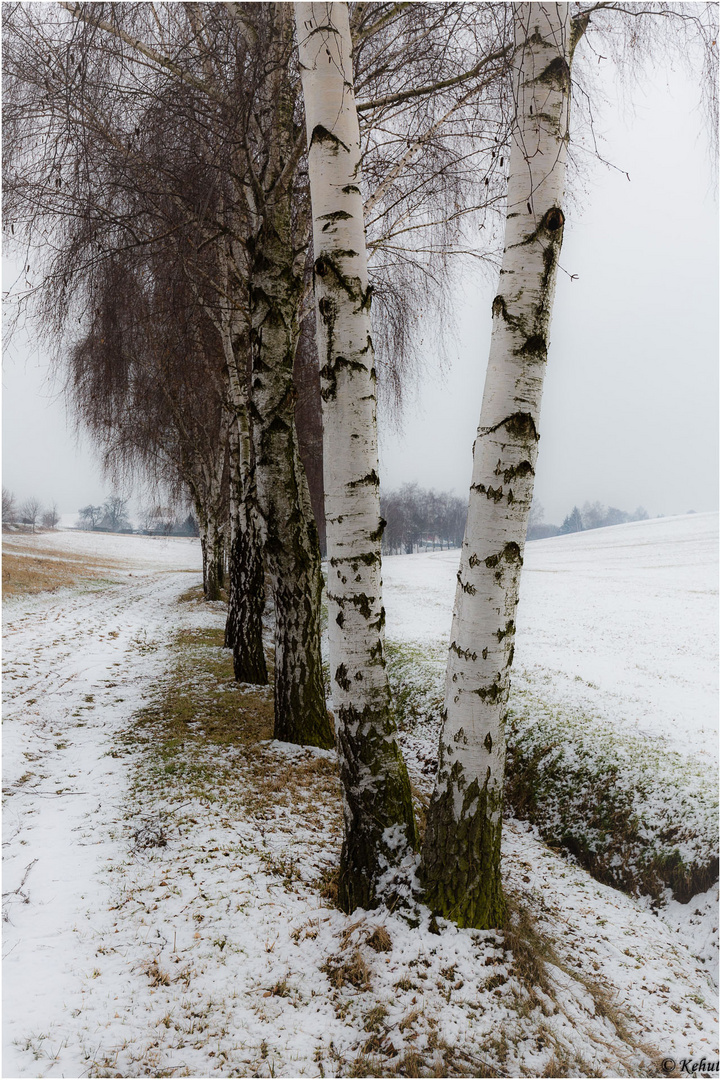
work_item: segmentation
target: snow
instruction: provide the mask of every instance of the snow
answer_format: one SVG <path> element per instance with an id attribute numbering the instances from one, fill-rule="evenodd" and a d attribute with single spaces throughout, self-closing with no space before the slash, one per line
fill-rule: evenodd
<path id="1" fill-rule="evenodd" d="M 97 559 L 126 560 L 135 569 L 157 568 L 156 569 L 197 571 L 200 557 L 199 539 L 178 537 L 144 536 L 136 534 L 114 534 L 71 529 L 65 530 L 60 529 L 33 534 L 3 534 L 3 547 L 14 553 L 52 552 L 58 555 L 83 555 Z"/>
<path id="2" fill-rule="evenodd" d="M 316 881 L 337 863 L 340 820 L 331 754 L 267 740 L 248 746 L 210 748 L 209 767 L 219 778 L 217 800 L 168 786 L 135 788 L 144 750 L 124 740 L 132 722 L 172 673 L 174 639 L 179 629 L 223 626 L 223 605 L 178 604 L 179 597 L 200 580 L 198 541 L 74 532 L 8 537 L 13 550 L 40 550 L 117 560 L 116 584 L 13 599 L 5 604 L 4 837 L 3 1074 L 7 1076 L 291 1076 L 348 1075 L 363 1058 L 395 1064 L 429 1061 L 450 1046 L 448 1061 L 476 1076 L 487 1061 L 502 1075 L 540 1075 L 565 1055 L 567 1075 L 645 1075 L 654 1056 L 713 1056 L 718 1041 L 714 991 L 698 955 L 698 934 L 714 934 L 718 888 L 686 905 L 670 903 L 662 919 L 644 904 L 601 884 L 542 844 L 525 824 L 509 821 L 504 833 L 504 872 L 508 894 L 532 913 L 554 946 L 548 970 L 556 1005 L 540 986 L 531 999 L 501 935 L 433 925 L 422 907 L 415 927 L 399 911 L 341 913 L 321 898 Z M 548 693 L 563 701 L 592 701 L 596 712 L 681 748 L 710 763 L 715 670 L 710 660 L 715 578 L 709 578 L 716 518 L 701 514 L 528 545 L 519 633 L 521 664 L 530 674 L 549 664 Z M 385 560 L 389 637 L 441 647 L 448 634 L 457 551 Z M 322 789 L 288 786 L 304 770 L 324 781 Z M 391 947 L 378 953 L 369 942 L 379 924 L 387 930 Z M 687 687 L 694 675 L 696 688 L 669 698 L 677 684 Z M 270 800 L 261 796 L 260 782 L 278 788 Z"/>
<path id="3" fill-rule="evenodd" d="M 682 754 L 699 756 L 715 770 L 718 758 L 718 514 L 708 513 L 634 523 L 531 542 L 526 547 L 520 594 L 514 664 L 514 681 L 542 683 L 547 703 L 583 708 L 633 733 L 660 738 Z M 384 560 L 384 591 L 388 639 L 418 642 L 442 652 L 448 644 L 459 551 L 449 551 L 390 557 Z"/>

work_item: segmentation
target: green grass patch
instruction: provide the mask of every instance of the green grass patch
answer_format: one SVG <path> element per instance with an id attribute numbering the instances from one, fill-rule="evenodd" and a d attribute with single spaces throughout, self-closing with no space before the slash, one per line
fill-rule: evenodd
<path id="1" fill-rule="evenodd" d="M 400 731 L 413 730 L 420 724 L 439 726 L 442 717 L 446 660 L 446 652 L 404 643 L 388 641 L 386 645 L 386 661 L 397 725 Z"/>

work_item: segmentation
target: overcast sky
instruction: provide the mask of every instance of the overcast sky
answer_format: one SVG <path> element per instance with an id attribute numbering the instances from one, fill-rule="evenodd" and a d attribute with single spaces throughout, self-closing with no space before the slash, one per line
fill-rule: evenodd
<path id="1" fill-rule="evenodd" d="M 536 492 L 549 521 L 559 523 L 574 503 L 597 500 L 629 511 L 642 503 L 652 516 L 715 509 L 718 504 L 718 212 L 702 119 L 694 107 L 698 92 L 685 77 L 673 74 L 649 81 L 635 97 L 633 116 L 613 105 L 601 113 L 599 127 L 606 137 L 604 154 L 631 177 L 595 164 L 576 207 L 569 207 L 561 263 L 570 275 L 559 273 L 542 418 Z M 490 333 L 490 305 L 496 289 L 492 278 L 459 287 L 457 346 L 450 349 L 451 367 L 441 374 L 433 356 L 422 357 L 427 373 L 408 406 L 401 434 L 384 423 L 381 438 L 381 480 L 387 489 L 409 481 L 465 495 L 471 478 L 471 448 L 478 422 Z M 58 390 L 48 382 L 46 357 L 27 340 L 18 340 L 3 361 L 3 482 L 21 500 L 31 495 L 70 514 L 88 502 L 99 503 L 110 490 L 97 467 L 89 440 L 76 441 Z"/>
<path id="2" fill-rule="evenodd" d="M 699 90 L 680 74 L 652 78 L 634 98 L 633 116 L 616 101 L 600 113 L 599 130 L 605 134 L 604 155 L 631 177 L 594 163 L 584 188 L 568 209 L 561 264 L 569 274 L 559 273 L 541 421 L 536 491 L 548 521 L 559 524 L 574 504 L 597 500 L 629 511 L 642 504 L 652 516 L 718 508 L 718 207 L 704 122 L 695 107 Z M 459 340 L 450 370 L 441 374 L 431 357 L 424 357 L 428 373 L 398 435 L 386 427 L 381 442 L 381 480 L 388 489 L 407 481 L 466 494 L 471 478 L 471 448 L 478 424 L 491 326 L 490 309 L 497 283 L 483 278 L 466 284 Z"/>

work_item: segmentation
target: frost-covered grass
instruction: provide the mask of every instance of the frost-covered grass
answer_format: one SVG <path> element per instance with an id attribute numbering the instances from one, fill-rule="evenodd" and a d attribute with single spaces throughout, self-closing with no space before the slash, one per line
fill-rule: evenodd
<path id="1" fill-rule="evenodd" d="M 700 762 L 683 757 L 658 740 L 640 738 L 571 707 L 551 707 L 539 694 L 531 673 L 523 671 L 513 679 L 507 728 L 506 797 L 508 812 L 533 824 L 546 842 L 570 853 L 600 881 L 662 902 L 667 888 L 683 904 L 718 880 L 718 794 L 714 776 Z M 419 784 L 427 791 L 437 766 L 437 748 L 443 704 L 445 658 L 439 649 L 417 643 L 389 642 L 388 667 L 405 754 Z"/>
<path id="2" fill-rule="evenodd" d="M 600 719 L 577 711 L 548 707 L 527 684 L 515 687 L 508 719 L 507 801 L 515 815 L 533 823 L 547 843 L 569 850 L 597 879 L 634 894 L 646 894 L 661 904 L 667 889 L 683 904 L 718 880 L 718 791 L 712 770 L 697 761 L 682 756 L 659 742 L 611 729 Z"/>
<path id="3" fill-rule="evenodd" d="M 135 981 L 153 991 L 152 1022 L 162 1035 L 148 1044 L 148 1036 L 118 1050 L 116 1043 L 93 1054 L 92 1076 L 164 1071 L 180 1054 L 191 1074 L 251 1075 L 428 1076 L 585 1075 L 611 1067 L 624 1074 L 647 1075 L 655 1052 L 625 1024 L 595 980 L 572 970 L 531 916 L 527 897 L 510 889 L 509 921 L 503 932 L 462 932 L 430 918 L 427 910 L 342 913 L 334 908 L 332 883 L 340 844 L 340 799 L 334 754 L 273 743 L 270 691 L 233 684 L 230 657 L 221 647 L 223 628 L 188 598 L 185 623 L 172 642 L 170 669 L 110 754 L 127 757 L 131 775 L 123 825 L 127 854 L 107 871 L 115 929 L 125 942 L 141 925 L 166 927 L 146 938 L 142 957 L 134 966 Z M 573 1033 L 580 1014 L 591 1021 L 588 1046 L 580 1046 Z M 101 955 L 116 955 L 112 937 Z"/>
<path id="4" fill-rule="evenodd" d="M 532 542 L 526 545 L 517 618 L 514 671 L 530 671 L 538 695 L 549 704 L 603 718 L 613 728 L 651 739 L 658 738 L 683 755 L 707 761 L 711 770 L 718 768 L 718 691 L 718 515 L 709 513 L 635 523 Z M 438 648 L 441 656 L 448 645 L 458 566 L 458 551 L 387 557 L 383 569 L 387 636 L 393 641 Z"/>

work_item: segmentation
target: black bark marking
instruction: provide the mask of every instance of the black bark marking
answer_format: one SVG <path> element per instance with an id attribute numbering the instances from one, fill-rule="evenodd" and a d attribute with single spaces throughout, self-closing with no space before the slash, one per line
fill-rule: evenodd
<path id="1" fill-rule="evenodd" d="M 543 220 L 544 227 L 550 232 L 556 232 L 563 227 L 565 220 L 562 210 L 558 207 L 552 207 L 545 213 Z"/>
<path id="2" fill-rule="evenodd" d="M 557 55 L 537 77 L 536 81 L 546 85 L 554 87 L 560 91 L 566 91 L 570 90 L 570 68 L 565 58 Z"/>
<path id="3" fill-rule="evenodd" d="M 461 649 L 459 645 L 455 642 L 451 642 L 450 646 L 450 650 L 455 652 L 460 658 L 473 661 L 477 661 L 477 652 L 473 652 L 469 649 Z"/>
<path id="4" fill-rule="evenodd" d="M 524 478 L 534 474 L 534 469 L 529 461 L 525 460 L 516 465 L 511 466 L 504 470 L 502 474 L 505 483 L 518 478 Z M 500 467 L 501 463 L 499 460 L 496 470 L 496 475 L 500 475 Z"/>
<path id="5" fill-rule="evenodd" d="M 369 535 L 369 539 L 373 542 L 380 542 L 384 531 L 387 525 L 387 521 L 381 517 L 377 529 L 372 531 Z"/>
<path id="6" fill-rule="evenodd" d="M 523 333 L 523 320 L 518 316 L 511 315 L 508 311 L 505 299 L 502 295 L 498 294 L 494 299 L 492 303 L 492 315 L 503 319 L 506 324 L 513 330 Z"/>
<path id="7" fill-rule="evenodd" d="M 335 682 L 346 692 L 350 690 L 351 684 L 346 666 L 342 664 L 338 666 L 335 675 Z"/>
<path id="8" fill-rule="evenodd" d="M 325 143 L 329 145 L 336 154 L 341 146 L 346 152 L 350 152 L 350 148 L 341 140 L 337 136 L 322 125 L 317 125 L 314 129 L 312 133 L 309 145 L 311 147 L 317 143 L 321 144 Z"/>
<path id="9" fill-rule="evenodd" d="M 353 481 L 347 486 L 354 488 L 364 485 L 379 485 L 379 479 L 377 471 L 373 470 L 365 476 L 355 481 Z"/>
<path id="10" fill-rule="evenodd" d="M 519 545 L 515 542 L 508 542 L 501 551 L 497 554 L 489 556 L 484 560 L 486 566 L 490 569 L 497 567 L 502 560 L 510 564 L 517 564 L 522 565 L 523 562 Z"/>
<path id="11" fill-rule="evenodd" d="M 504 692 L 505 688 L 499 681 L 496 680 L 488 686 L 479 688 L 473 691 L 484 702 L 488 701 L 492 703 L 501 698 Z"/>
<path id="12" fill-rule="evenodd" d="M 519 412 L 510 416 L 503 421 L 508 432 L 513 438 L 527 440 L 533 439 L 538 440 L 539 436 L 537 432 L 534 420 L 530 413 Z"/>
<path id="13" fill-rule="evenodd" d="M 480 430 L 479 437 L 484 437 L 496 431 L 505 426 L 510 436 L 519 439 L 527 439 L 534 438 L 537 442 L 540 437 L 537 432 L 535 427 L 535 423 L 530 413 L 518 412 L 505 418 L 495 425 Z"/>
<path id="14" fill-rule="evenodd" d="M 543 334 L 536 333 L 527 337 L 522 346 L 514 351 L 515 355 L 520 356 L 537 357 L 545 360 L 547 355 L 547 341 Z"/>
<path id="15" fill-rule="evenodd" d="M 476 490 L 481 494 L 485 494 L 487 499 L 492 499 L 495 504 L 499 502 L 503 495 L 503 491 L 502 486 L 494 490 L 491 486 L 487 487 L 482 484 L 471 484 L 471 490 Z"/>
<path id="16" fill-rule="evenodd" d="M 475 595 L 476 589 L 474 585 L 470 583 L 464 582 L 462 581 L 460 570 L 457 575 L 457 579 L 460 586 L 463 591 L 470 595 Z"/>
<path id="17" fill-rule="evenodd" d="M 377 551 L 373 551 L 342 557 L 331 557 L 329 561 L 331 566 L 335 568 L 340 565 L 349 565 L 354 573 L 357 571 L 360 565 L 371 566 L 380 563 L 380 557 Z"/>
<path id="18" fill-rule="evenodd" d="M 346 211 L 342 210 L 338 210 L 320 216 L 318 220 L 326 221 L 331 223 L 342 220 L 347 220 L 352 218 L 352 215 Z"/>

